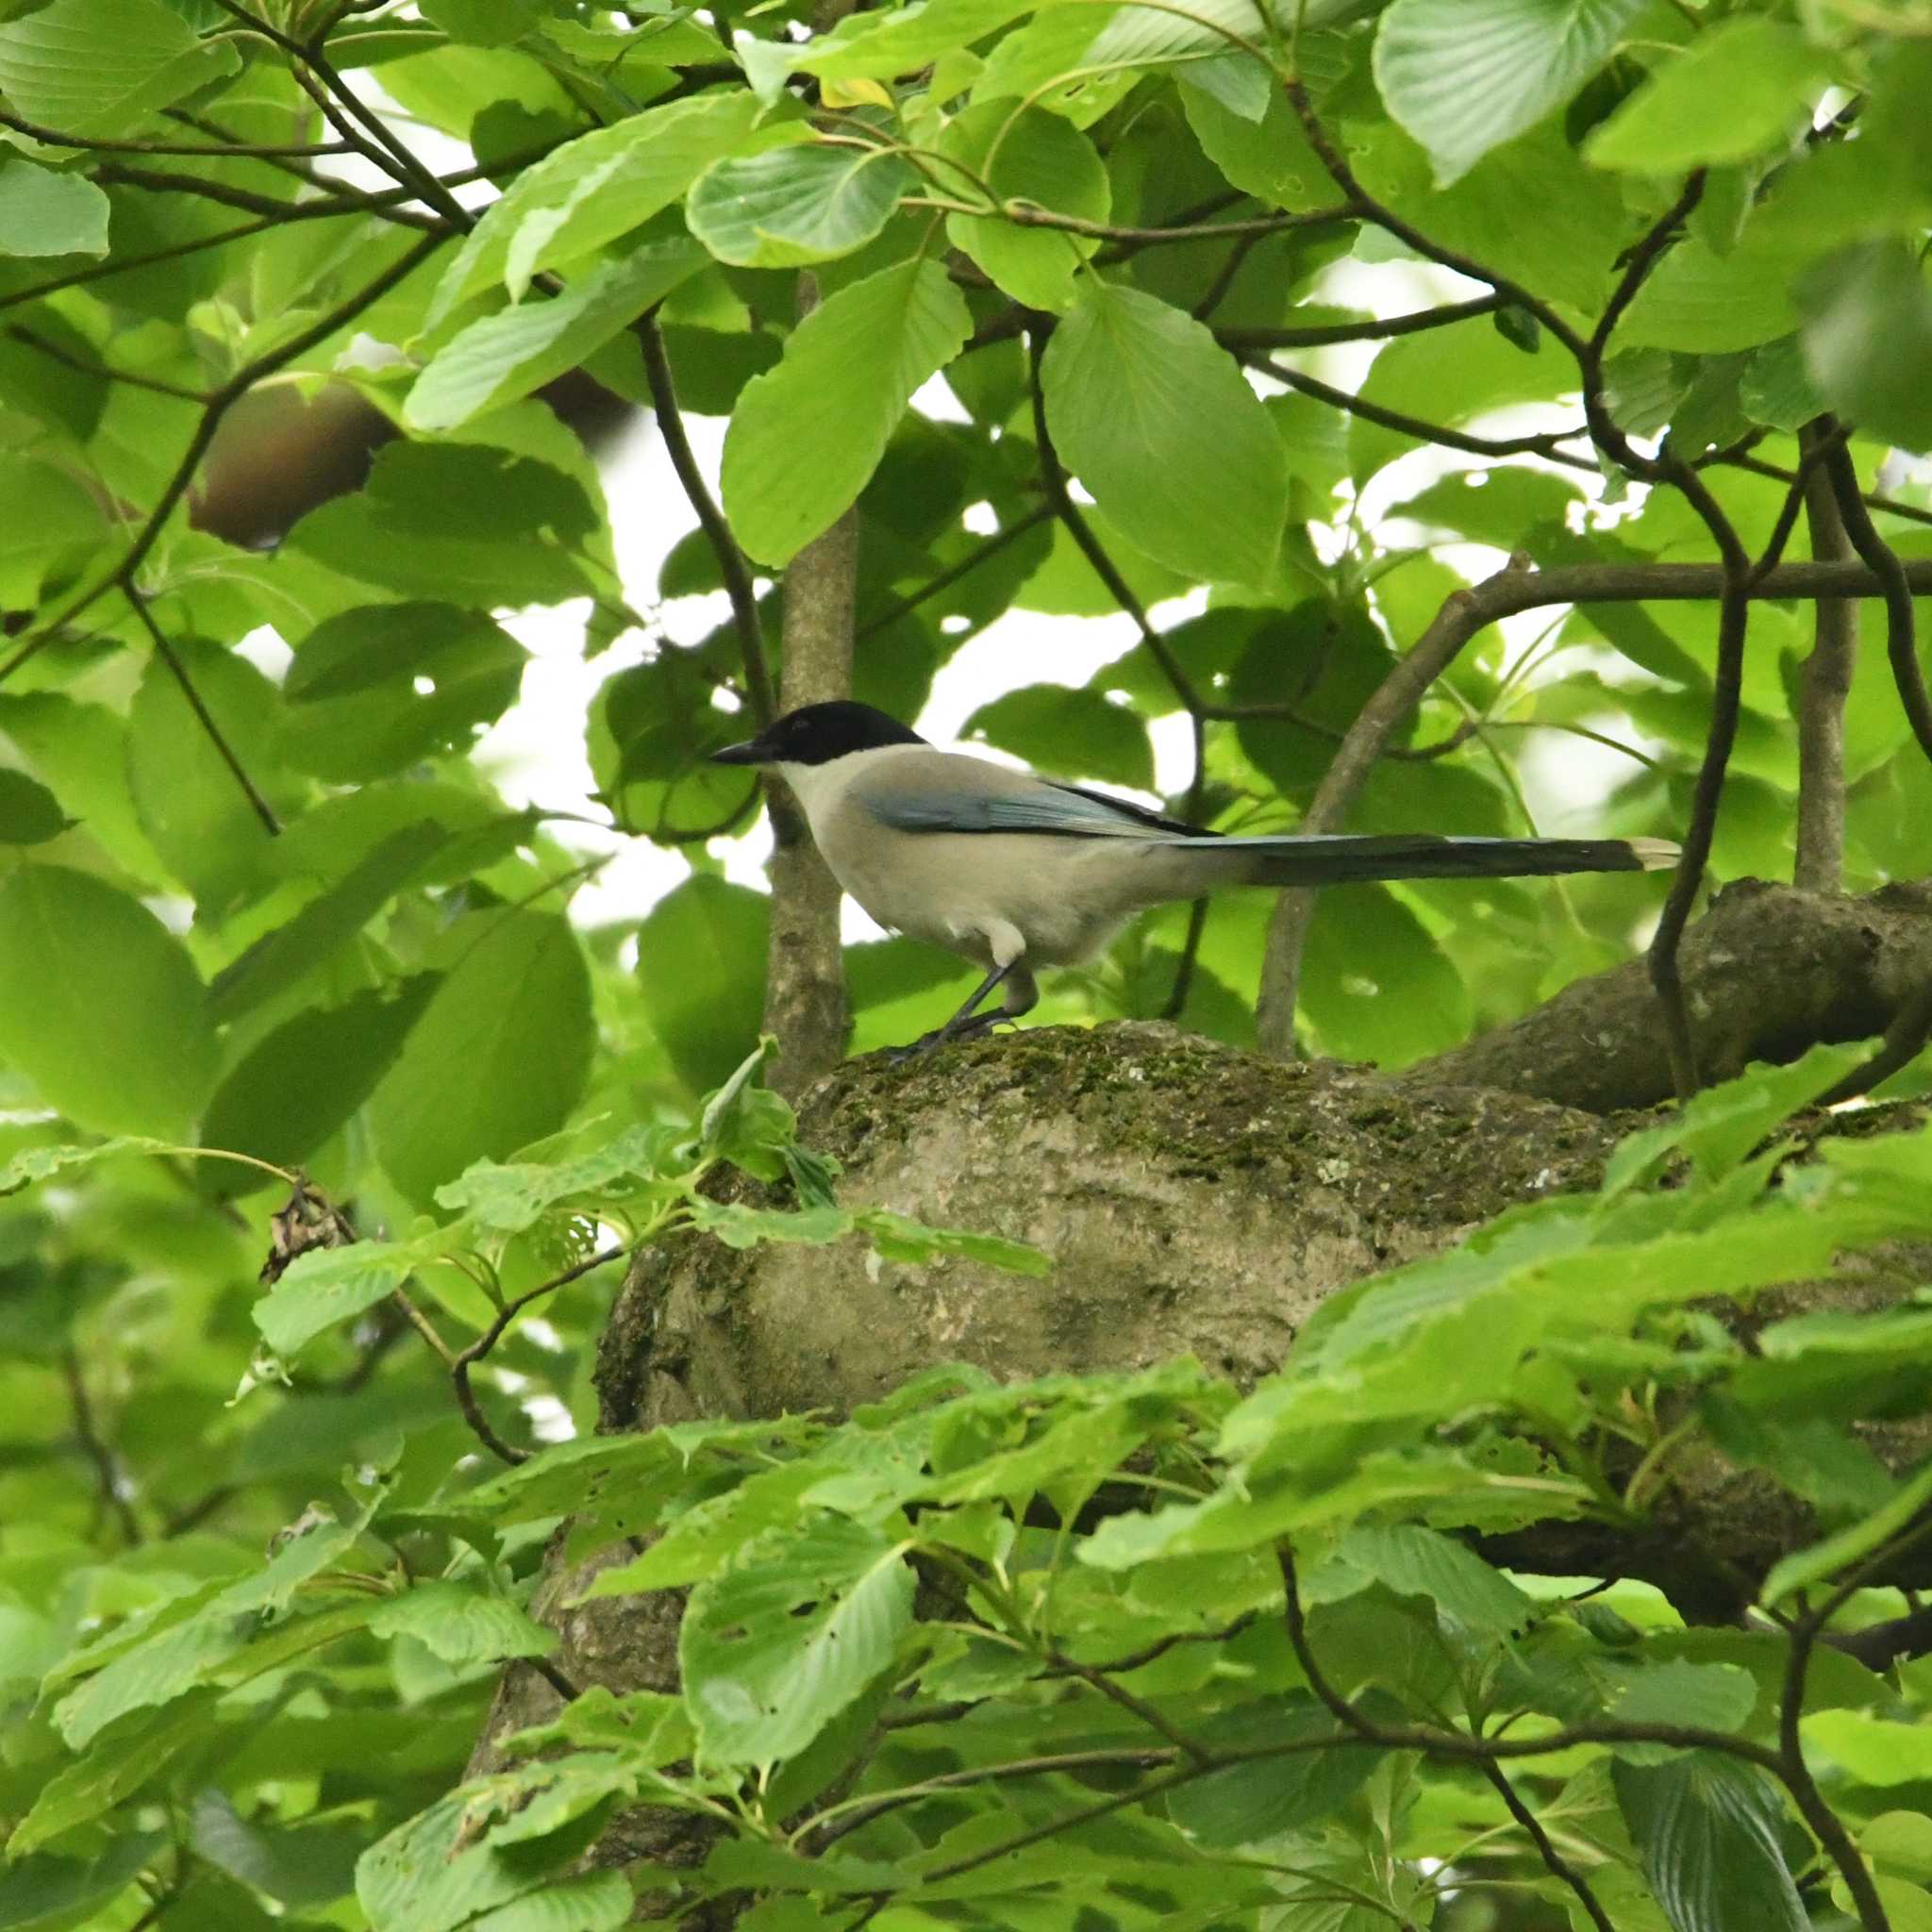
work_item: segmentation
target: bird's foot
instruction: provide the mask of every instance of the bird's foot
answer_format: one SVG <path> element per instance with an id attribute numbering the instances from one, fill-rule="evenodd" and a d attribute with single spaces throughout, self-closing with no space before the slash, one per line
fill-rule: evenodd
<path id="1" fill-rule="evenodd" d="M 930 1031 L 906 1045 L 891 1051 L 888 1057 L 891 1064 L 900 1064 L 928 1056 L 950 1042 L 977 1036 L 1007 1021 L 1008 1017 L 1002 1009 L 975 1015 L 962 1022 L 956 1021 Z"/>

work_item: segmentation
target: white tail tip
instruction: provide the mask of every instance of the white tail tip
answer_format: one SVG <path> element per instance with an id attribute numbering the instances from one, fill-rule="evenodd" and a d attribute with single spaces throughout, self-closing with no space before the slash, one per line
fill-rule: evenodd
<path id="1" fill-rule="evenodd" d="M 1677 864 L 1682 849 L 1674 842 L 1663 840 L 1638 838 L 1626 841 L 1642 870 L 1662 870 L 1674 868 Z"/>

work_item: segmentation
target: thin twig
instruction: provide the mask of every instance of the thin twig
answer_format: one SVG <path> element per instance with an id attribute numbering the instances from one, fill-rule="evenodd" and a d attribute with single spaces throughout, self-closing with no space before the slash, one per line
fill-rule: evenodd
<path id="1" fill-rule="evenodd" d="M 281 834 L 280 820 L 255 783 L 191 679 L 177 653 L 155 619 L 146 599 L 131 582 L 124 582 L 122 590 L 135 614 L 148 633 L 155 651 L 174 677 L 202 730 L 237 782 L 259 822 L 272 837 Z"/>
<path id="2" fill-rule="evenodd" d="M 1054 515 L 1053 505 L 1041 503 L 995 532 L 964 558 L 902 597 L 857 628 L 855 643 L 884 630 L 985 563 L 1028 531 Z"/>
<path id="3" fill-rule="evenodd" d="M 117 369 L 103 363 L 90 363 L 20 324 L 7 325 L 5 334 L 58 364 L 92 379 L 117 383 L 204 406 L 208 399 L 207 392 L 136 373 Z"/>
<path id="4" fill-rule="evenodd" d="M 73 1413 L 75 1440 L 95 1473 L 97 1489 L 104 1504 L 116 1519 L 125 1544 L 131 1549 L 145 1541 L 138 1520 L 122 1489 L 122 1475 L 112 1453 L 97 1428 L 77 1348 L 70 1344 L 63 1349 L 61 1358 Z"/>
<path id="5" fill-rule="evenodd" d="M 1151 621 L 1143 606 L 1103 546 L 1072 494 L 1048 425 L 1041 373 L 1043 329 L 1035 329 L 1028 334 L 1032 413 L 1041 476 L 1049 505 L 1116 604 L 1132 621 L 1179 702 L 1190 712 L 1200 716 L 1205 703 L 1167 642 Z"/>
<path id="6" fill-rule="evenodd" d="M 575 1702 L 582 1693 L 581 1690 L 562 1670 L 544 1657 L 531 1656 L 517 1660 L 545 1680 L 565 1705 Z"/>
<path id="7" fill-rule="evenodd" d="M 368 213 L 397 224 L 438 233 L 445 227 L 441 219 L 401 205 L 420 197 L 413 187 L 375 192 L 333 189 L 317 202 L 294 201 L 181 173 L 109 164 L 94 171 L 94 178 L 107 184 L 129 187 L 155 193 L 180 193 L 279 221 L 301 209 L 306 220 L 322 213 L 337 214 Z"/>
<path id="8" fill-rule="evenodd" d="M 349 152 L 346 144 L 339 142 L 275 144 L 235 143 L 198 143 L 115 139 L 103 136 L 80 136 L 42 125 L 0 108 L 0 125 L 46 144 L 92 152 L 145 154 L 159 157 L 189 157 L 227 159 L 291 158 L 323 158 Z"/>
<path id="9" fill-rule="evenodd" d="M 1850 543 L 1882 584 L 1886 608 L 1888 654 L 1902 707 L 1921 749 L 1932 758 L 1932 708 L 1917 656 L 1913 603 L 1908 576 L 1895 551 L 1878 535 L 1858 487 L 1856 471 L 1848 447 L 1840 442 L 1824 458 Z"/>
<path id="10" fill-rule="evenodd" d="M 481 1412 L 470 1382 L 470 1369 L 492 1351 L 517 1315 L 532 1303 L 624 1257 L 630 1251 L 620 1243 L 605 1249 L 505 1303 L 488 1328 L 449 1360 L 452 1382 L 459 1409 L 479 1440 L 503 1461 L 513 1466 L 528 1459 L 528 1453 L 502 1441 Z"/>
<path id="11" fill-rule="evenodd" d="M 1557 311 L 1523 285 L 1474 259 L 1431 240 L 1366 192 L 1315 113 L 1302 81 L 1288 81 L 1285 92 L 1317 157 L 1345 196 L 1349 214 L 1374 224 L 1425 258 L 1489 287 L 1507 304 L 1523 308 L 1580 360 L 1585 345 L 1583 340 Z"/>
<path id="12" fill-rule="evenodd" d="M 1459 431 L 1386 407 L 1262 357 L 1241 355 L 1237 359 L 1332 408 L 1417 440 L 1474 455 L 1496 458 L 1531 454 L 1559 464 L 1596 475 L 1598 465 L 1561 447 L 1580 436 L 1580 429 L 1538 433 L 1513 438 L 1486 438 Z"/>
<path id="13" fill-rule="evenodd" d="M 717 563 L 732 608 L 747 693 L 756 721 L 761 728 L 777 716 L 777 700 L 770 672 L 755 585 L 747 560 L 708 486 L 686 432 L 664 341 L 654 311 L 642 320 L 637 329 L 660 436 L 674 471 Z"/>
<path id="14" fill-rule="evenodd" d="M 1218 341 L 1231 350 L 1273 350 L 1303 348 L 1392 339 L 1442 327 L 1496 311 L 1505 305 L 1502 297 L 1494 293 L 1394 317 L 1328 325 L 1271 327 L 1240 326 L 1215 330 Z"/>
<path id="15" fill-rule="evenodd" d="M 1726 451 L 1715 453 L 1707 459 L 1786 483 L 1795 481 L 1797 471 L 1744 454 Z M 1862 492 L 1864 502 L 1872 511 L 1932 525 L 1932 509 L 1907 503 L 1876 491 Z"/>
<path id="16" fill-rule="evenodd" d="M 1574 1893 L 1597 1932 L 1617 1932 L 1587 1879 L 1557 1849 L 1542 1824 L 1498 1766 L 1491 1761 L 1482 1767 L 1484 1776 L 1497 1791 L 1508 1812 L 1529 1839 L 1547 1870 Z"/>

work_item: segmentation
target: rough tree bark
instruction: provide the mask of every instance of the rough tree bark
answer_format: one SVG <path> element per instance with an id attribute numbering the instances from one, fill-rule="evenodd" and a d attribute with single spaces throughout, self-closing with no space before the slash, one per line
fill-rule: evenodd
<path id="1" fill-rule="evenodd" d="M 841 890 L 809 839 L 803 816 L 780 785 L 766 787 L 774 846 L 768 867 L 771 891 L 765 1029 L 777 1038 L 780 1051 L 768 1077 L 778 1091 L 794 1095 L 839 1062 L 844 1049 L 848 1019 L 841 940 Z M 850 695 L 858 552 L 858 514 L 855 508 L 798 554 L 785 572 L 780 702 L 783 710 Z M 813 277 L 800 276 L 800 319 L 817 305 Z"/>
<path id="2" fill-rule="evenodd" d="M 600 1429 L 632 1431 L 708 1415 L 852 1408 L 935 1361 L 964 1358 L 1007 1376 L 1134 1367 L 1188 1351 L 1244 1385 L 1277 1368 L 1298 1326 L 1325 1297 L 1372 1273 L 1450 1245 L 1473 1225 L 1524 1199 L 1593 1186 L 1637 1108 L 1668 1093 L 1669 1073 L 1641 961 L 1586 980 L 1515 1025 L 1393 1077 L 1332 1063 L 1291 1064 L 1237 1052 L 1158 1023 L 1028 1030 L 897 1067 L 874 1056 L 841 1065 L 802 1099 L 801 1137 L 841 1161 L 845 1198 L 1037 1243 L 1056 1257 L 1051 1276 L 1028 1281 L 956 1258 L 920 1267 L 870 1263 L 858 1244 L 738 1251 L 703 1238 L 643 1255 L 625 1282 L 599 1349 Z M 1856 901 L 1747 881 L 1727 891 L 1685 946 L 1685 980 L 1720 1074 L 1754 1057 L 1789 1057 L 1816 1040 L 1861 1037 L 1907 1008 L 1932 966 L 1932 884 L 1893 888 Z M 1714 1456 L 1674 1467 L 1674 1489 L 1637 1529 L 1552 1522 L 1484 1545 L 1496 1561 L 1556 1574 L 1636 1575 L 1658 1584 L 1691 1621 L 1728 1622 L 1773 1562 L 1818 1534 L 1807 1509 L 1772 1481 Z M 556 1662 L 577 1685 L 673 1689 L 681 1592 L 574 1604 L 597 1565 L 564 1566 L 560 1548 L 534 1607 L 561 1633 Z M 1924 1257 L 1864 1257 L 1831 1280 L 1780 1291 L 1777 1311 L 1894 1301 L 1923 1275 Z M 709 1842 L 703 1824 L 646 1811 L 619 1820 L 592 1855 L 597 1863 L 702 1860 Z M 533 1671 L 508 1672 L 471 1768 L 491 1767 L 496 1739 L 555 1713 L 558 1693 Z M 1872 1427 L 1866 1441 L 1895 1470 L 1932 1448 L 1932 1416 Z"/>

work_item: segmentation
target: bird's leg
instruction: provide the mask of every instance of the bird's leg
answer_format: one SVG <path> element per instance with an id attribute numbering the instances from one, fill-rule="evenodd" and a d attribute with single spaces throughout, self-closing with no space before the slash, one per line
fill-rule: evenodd
<path id="1" fill-rule="evenodd" d="M 892 1058 L 895 1062 L 930 1053 L 944 1043 L 988 1029 L 1008 1016 L 1005 1007 L 985 1013 L 975 1011 L 994 990 L 1007 980 L 1019 961 L 1013 960 L 991 971 L 958 1009 L 943 1025 L 927 1033 L 916 1041 L 893 1052 Z"/>

